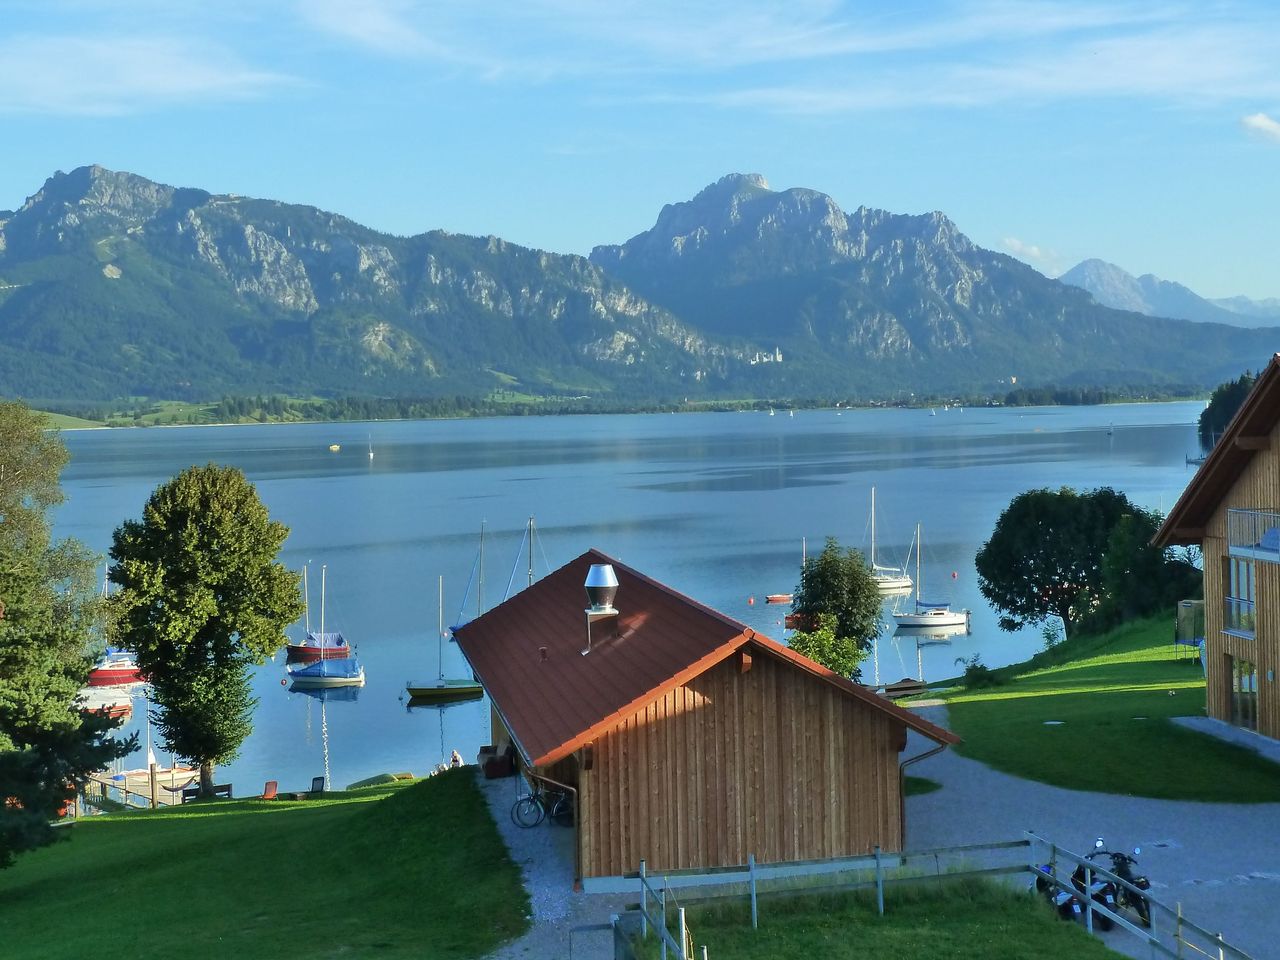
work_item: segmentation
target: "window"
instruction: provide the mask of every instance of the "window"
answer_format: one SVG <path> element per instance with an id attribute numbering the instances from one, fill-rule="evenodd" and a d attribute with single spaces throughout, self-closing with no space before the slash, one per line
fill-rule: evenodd
<path id="1" fill-rule="evenodd" d="M 1253 638 L 1255 633 L 1255 592 L 1256 588 L 1255 565 L 1253 561 L 1229 556 L 1226 562 L 1226 595 L 1224 602 L 1223 631 L 1236 635 Z"/>
<path id="2" fill-rule="evenodd" d="M 1257 731 L 1257 669 L 1254 663 L 1228 656 L 1231 678 L 1231 721 L 1234 725 L 1251 730 Z"/>

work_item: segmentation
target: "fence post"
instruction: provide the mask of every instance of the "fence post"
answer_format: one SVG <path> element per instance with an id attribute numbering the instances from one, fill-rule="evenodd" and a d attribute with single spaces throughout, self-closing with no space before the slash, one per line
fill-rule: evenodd
<path id="1" fill-rule="evenodd" d="M 642 935 L 645 940 L 648 936 L 647 901 L 648 892 L 646 876 L 646 861 L 642 858 L 640 861 L 639 870 L 642 901 L 641 919 Z"/>
<path id="2" fill-rule="evenodd" d="M 751 916 L 753 930 L 758 929 L 757 896 L 757 890 L 755 872 L 755 861 L 754 854 L 749 854 L 748 859 L 749 881 Z"/>
<path id="3" fill-rule="evenodd" d="M 1225 956 L 1224 941 L 1221 932 L 1216 935 L 1215 939 L 1218 945 L 1218 960 L 1225 960 Z"/>
<path id="4" fill-rule="evenodd" d="M 158 799 L 157 776 L 156 764 L 152 761 L 149 765 L 150 808 L 154 810 L 158 807 L 159 803 Z"/>
<path id="5" fill-rule="evenodd" d="M 876 879 L 877 905 L 879 915 L 884 915 L 884 878 L 881 848 L 878 844 L 874 848 Z"/>
<path id="6" fill-rule="evenodd" d="M 660 940 L 661 946 L 661 960 L 666 960 L 667 956 L 667 941 L 669 937 L 666 908 L 666 896 L 667 890 L 665 882 L 660 892 L 661 919 L 662 928 Z"/>
<path id="7" fill-rule="evenodd" d="M 1093 915 L 1092 882 L 1092 867 L 1086 863 L 1084 866 L 1084 891 L 1086 918 L 1086 926 L 1089 933 L 1093 934 L 1094 930 Z"/>
<path id="8" fill-rule="evenodd" d="M 688 939 L 685 912 L 685 907 L 678 907 L 678 921 L 680 952 L 680 960 L 692 960 L 688 955 Z"/>

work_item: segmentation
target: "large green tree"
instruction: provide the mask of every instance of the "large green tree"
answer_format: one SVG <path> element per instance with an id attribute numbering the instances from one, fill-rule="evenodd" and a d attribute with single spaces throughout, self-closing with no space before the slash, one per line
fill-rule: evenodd
<path id="1" fill-rule="evenodd" d="M 864 659 L 881 627 L 881 599 L 867 563 L 860 552 L 852 549 L 844 550 L 835 538 L 829 536 L 821 553 L 807 559 L 802 569 L 801 579 L 793 594 L 792 609 L 801 631 L 790 642 L 794 648 L 844 676 L 858 677 L 858 662 Z"/>
<path id="2" fill-rule="evenodd" d="M 1139 512 L 1126 496 L 1108 487 L 1082 493 L 1066 487 L 1059 490 L 1037 489 L 1019 494 L 999 516 L 992 536 L 977 553 L 976 564 L 981 592 L 991 605 L 1001 612 L 1000 628 L 1013 631 L 1028 623 L 1040 623 L 1050 616 L 1060 617 L 1067 632 L 1100 606 L 1103 596 L 1103 561 L 1112 533 L 1121 517 Z"/>
<path id="3" fill-rule="evenodd" d="M 191 467 L 157 489 L 146 504 L 142 521 L 127 521 L 114 533 L 110 577 L 123 588 L 114 598 L 122 644 L 137 653 L 139 665 L 154 689 L 155 722 L 168 749 L 200 766 L 202 794 L 212 794 L 214 765 L 230 761 L 252 728 L 252 711 L 256 704 L 249 685 L 249 666 L 260 664 L 285 644 L 284 628 L 304 612 L 298 577 L 275 560 L 289 530 L 269 517 L 254 488 L 239 469 L 211 465 Z"/>
<path id="4" fill-rule="evenodd" d="M 50 843 L 56 836 L 49 824 L 88 776 L 131 750 L 132 740 L 117 740 L 109 734 L 119 723 L 100 714 L 85 715 L 78 708 L 78 693 L 85 686 L 92 661 L 88 653 L 102 639 L 101 601 L 96 589 L 96 559 L 75 541 L 52 542 L 47 511 L 62 500 L 58 477 L 68 457 L 65 447 L 45 426 L 44 419 L 17 402 L 0 402 L 0 868 L 12 864 L 15 854 Z"/>

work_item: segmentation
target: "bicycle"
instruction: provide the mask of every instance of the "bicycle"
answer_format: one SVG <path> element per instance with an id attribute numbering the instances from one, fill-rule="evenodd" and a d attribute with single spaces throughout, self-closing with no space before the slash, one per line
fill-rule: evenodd
<path id="1" fill-rule="evenodd" d="M 543 822 L 549 816 L 553 822 L 562 825 L 572 825 L 573 807 L 571 796 L 567 792 L 538 787 L 533 789 L 531 793 L 516 800 L 511 811 L 512 821 L 522 827 L 531 828 Z"/>

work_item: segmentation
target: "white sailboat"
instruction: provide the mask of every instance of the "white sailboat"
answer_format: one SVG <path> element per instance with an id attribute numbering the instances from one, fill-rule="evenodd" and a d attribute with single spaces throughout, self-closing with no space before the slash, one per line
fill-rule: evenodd
<path id="1" fill-rule="evenodd" d="M 875 486 L 871 490 L 871 534 L 870 561 L 872 577 L 880 594 L 893 594 L 911 590 L 912 580 L 901 567 L 891 567 L 878 564 L 876 558 L 876 525 L 875 502 Z"/>
<path id="2" fill-rule="evenodd" d="M 921 599 L 922 570 L 921 557 L 923 551 L 922 538 L 922 527 L 918 523 L 916 535 L 916 594 L 913 612 L 892 614 L 899 627 L 910 628 L 943 628 L 950 627 L 967 629 L 970 621 L 970 613 L 967 609 L 954 611 L 950 609 L 950 603 L 941 601 L 925 601 Z"/>

